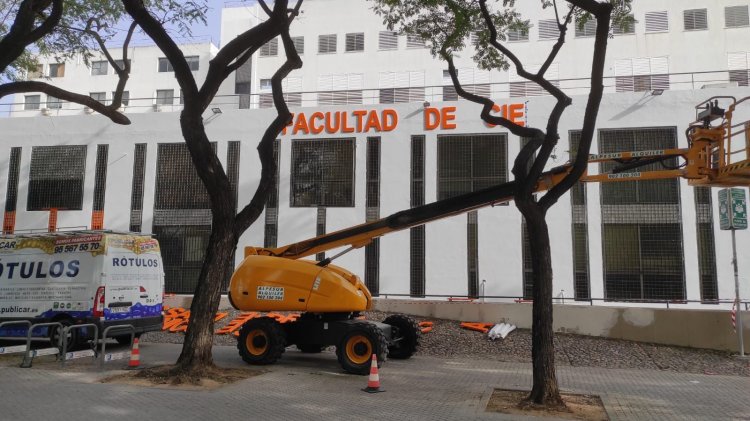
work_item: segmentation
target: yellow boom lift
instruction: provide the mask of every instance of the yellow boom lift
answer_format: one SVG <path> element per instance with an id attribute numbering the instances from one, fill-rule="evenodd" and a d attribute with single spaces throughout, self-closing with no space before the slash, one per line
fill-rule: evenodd
<path id="1" fill-rule="evenodd" d="M 404 315 L 391 315 L 382 322 L 366 321 L 359 318 L 361 312 L 372 309 L 372 296 L 360 278 L 348 270 L 331 264 L 332 260 L 354 249 L 361 248 L 380 236 L 513 199 L 516 184 L 512 181 L 482 190 L 398 212 L 387 217 L 277 248 L 245 247 L 245 258 L 233 274 L 229 288 L 229 300 L 236 309 L 244 311 L 280 311 L 303 312 L 296 321 L 282 324 L 269 317 L 251 319 L 242 326 L 238 340 L 239 354 L 249 364 L 271 364 L 279 359 L 287 346 L 296 345 L 302 352 L 319 352 L 327 346 L 335 345 L 338 361 L 347 372 L 367 375 L 372 353 L 382 363 L 387 358 L 404 359 L 412 356 L 419 344 L 420 330 L 413 319 Z M 620 164 L 608 173 L 582 176 L 581 180 L 588 182 L 607 182 L 677 178 L 686 178 L 692 186 L 750 186 L 750 140 L 747 121 L 734 126 L 731 122 L 735 107 L 750 98 L 714 97 L 696 106 L 696 120 L 687 128 L 688 148 L 590 155 L 589 163 L 614 162 Z M 536 191 L 545 191 L 558 183 L 573 169 L 570 163 L 543 173 L 536 186 Z M 635 168 L 680 157 L 684 161 L 676 168 L 642 172 L 631 171 Z M 335 256 L 317 262 L 300 259 L 340 247 L 349 247 Z M 719 107 L 720 101 L 729 103 L 726 110 Z M 743 135 L 744 142 L 731 141 L 739 135 Z"/>

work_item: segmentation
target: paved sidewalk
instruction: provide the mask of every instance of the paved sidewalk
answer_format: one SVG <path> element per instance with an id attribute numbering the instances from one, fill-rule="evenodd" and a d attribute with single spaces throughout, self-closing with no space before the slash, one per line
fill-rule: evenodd
<path id="1" fill-rule="evenodd" d="M 292 420 L 377 420 L 381 419 L 438 420 L 519 420 L 518 416 L 482 412 L 493 388 L 530 388 L 531 368 L 529 364 L 419 357 L 404 361 L 390 360 L 379 371 L 385 393 L 367 394 L 359 390 L 366 385 L 367 377 L 344 375 L 331 352 L 316 355 L 304 354 L 289 349 L 278 364 L 257 369 L 263 374 L 212 391 L 193 391 L 98 383 L 102 377 L 113 374 L 126 365 L 126 360 L 105 363 L 105 371 L 99 371 L 91 359 L 77 360 L 63 369 L 56 363 L 49 362 L 50 357 L 40 357 L 29 370 L 18 368 L 16 359 L 3 358 L 0 362 L 0 420 L 78 419 L 135 420 L 144 418 L 165 420 L 224 419 Z M 600 395 L 612 420 L 718 420 L 750 420 L 750 378 L 673 373 L 667 371 L 558 367 L 560 387 L 567 391 Z M 174 363 L 182 345 L 141 343 L 141 359 L 143 366 Z M 235 347 L 215 346 L 213 355 L 218 365 L 228 367 L 248 367 L 240 360 Z"/>

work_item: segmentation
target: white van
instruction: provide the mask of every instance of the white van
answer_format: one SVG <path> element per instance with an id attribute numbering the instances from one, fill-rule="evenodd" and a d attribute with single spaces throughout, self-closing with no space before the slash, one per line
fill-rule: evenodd
<path id="1" fill-rule="evenodd" d="M 0 322 L 7 321 L 29 320 L 33 323 L 58 322 L 67 325 L 93 323 L 98 324 L 100 336 L 107 326 L 127 324 L 133 325 L 137 336 L 144 332 L 161 330 L 164 271 L 158 242 L 149 236 L 105 231 L 70 231 L 39 234 L 0 236 Z M 26 329 L 18 326 L 0 327 L 0 337 L 26 336 Z M 69 340 L 73 346 L 80 345 L 93 333 L 74 329 Z M 130 334 L 116 337 L 119 342 L 127 343 L 130 339 Z M 40 329 L 34 336 L 47 334 L 47 329 Z M 57 334 L 56 329 L 50 329 L 50 337 Z"/>

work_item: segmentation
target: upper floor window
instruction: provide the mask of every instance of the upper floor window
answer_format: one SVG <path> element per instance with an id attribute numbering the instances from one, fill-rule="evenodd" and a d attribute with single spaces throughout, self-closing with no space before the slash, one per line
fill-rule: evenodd
<path id="1" fill-rule="evenodd" d="M 689 10 L 684 10 L 684 30 L 703 30 L 707 29 L 707 9 L 693 9 Z"/>
<path id="2" fill-rule="evenodd" d="M 174 89 L 168 89 L 166 90 L 156 90 L 156 104 L 161 105 L 172 105 L 174 102 Z"/>
<path id="3" fill-rule="evenodd" d="M 597 22 L 594 18 L 588 20 L 584 23 L 582 27 L 576 22 L 575 29 L 575 37 L 579 38 L 580 37 L 594 37 L 596 34 L 596 30 Z"/>
<path id="4" fill-rule="evenodd" d="M 558 24 L 556 19 L 548 19 L 544 20 L 538 20 L 539 35 L 539 39 L 557 39 L 559 36 L 559 29 Z"/>
<path id="5" fill-rule="evenodd" d="M 50 95 L 48 95 L 47 98 L 47 108 L 52 109 L 61 109 L 62 107 L 62 102 L 60 99 Z"/>
<path id="6" fill-rule="evenodd" d="M 398 45 L 398 33 L 391 31 L 380 31 L 379 34 L 379 47 L 378 45 L 379 50 L 393 50 L 397 49 Z"/>
<path id="7" fill-rule="evenodd" d="M 265 44 L 261 46 L 259 55 L 262 57 L 272 57 L 278 55 L 278 38 L 274 38 Z"/>
<path id="8" fill-rule="evenodd" d="M 749 26 L 750 22 L 747 5 L 741 5 L 739 6 L 731 6 L 725 7 L 725 23 L 726 27 L 738 27 Z"/>
<path id="9" fill-rule="evenodd" d="M 272 81 L 269 77 L 268 79 L 260 79 L 260 90 L 263 91 L 271 91 L 272 89 Z"/>
<path id="10" fill-rule="evenodd" d="M 517 29 L 508 29 L 507 35 L 508 41 L 529 41 L 529 33 L 528 28 L 519 28 Z"/>
<path id="11" fill-rule="evenodd" d="M 91 75 L 106 75 L 108 72 L 108 62 L 106 61 L 94 61 L 92 62 L 91 63 Z"/>
<path id="12" fill-rule="evenodd" d="M 364 51 L 364 33 L 347 33 L 346 35 L 346 39 L 345 52 L 359 52 Z"/>
<path id="13" fill-rule="evenodd" d="M 652 32 L 665 32 L 669 30 L 668 11 L 656 11 L 654 12 L 649 12 L 645 13 L 645 30 L 647 33 Z"/>
<path id="14" fill-rule="evenodd" d="M 121 101 L 121 105 L 124 106 L 128 106 L 129 104 L 129 91 L 123 91 L 122 94 Z M 114 90 L 112 93 L 112 97 L 114 98 L 115 94 Z"/>
<path id="15" fill-rule="evenodd" d="M 329 34 L 325 35 L 319 35 L 318 53 L 322 54 L 331 53 L 336 53 L 337 47 L 337 34 Z"/>
<path id="16" fill-rule="evenodd" d="M 645 58 L 623 59 L 615 61 L 616 92 L 638 92 L 656 90 L 668 90 L 670 86 L 668 57 L 655 57 L 653 58 Z"/>
<path id="17" fill-rule="evenodd" d="M 50 78 L 63 77 L 65 72 L 65 64 L 63 63 L 53 63 L 49 65 L 49 70 L 48 75 Z"/>
<path id="18" fill-rule="evenodd" d="M 25 95 L 24 98 L 24 110 L 38 110 L 40 107 L 41 96 L 39 95 Z"/>
<path id="19" fill-rule="evenodd" d="M 129 59 L 126 60 L 128 61 L 119 60 L 115 60 L 115 63 L 117 67 L 123 70 L 125 70 L 125 67 L 126 61 L 129 67 L 131 64 L 131 60 Z M 113 66 L 113 73 L 116 74 L 116 71 Z"/>
<path id="20" fill-rule="evenodd" d="M 299 55 L 303 55 L 304 53 L 304 45 L 305 45 L 303 36 L 298 36 L 296 37 L 291 37 L 295 49 Z"/>
<path id="21" fill-rule="evenodd" d="M 158 59 L 158 72 L 173 72 L 174 70 L 172 66 L 172 65 L 167 58 L 163 57 L 162 57 Z"/>
<path id="22" fill-rule="evenodd" d="M 635 34 L 635 22 L 633 14 L 629 15 L 630 21 L 626 27 L 619 25 L 612 25 L 612 31 L 614 35 Z"/>
<path id="23" fill-rule="evenodd" d="M 89 96 L 93 99 L 101 103 L 105 103 L 106 101 L 106 92 L 91 92 Z"/>
<path id="24" fill-rule="evenodd" d="M 425 45 L 426 46 L 424 41 L 420 36 L 416 35 L 407 34 L 407 48 L 425 48 Z"/>
<path id="25" fill-rule="evenodd" d="M 198 71 L 199 69 L 199 56 L 186 56 L 185 59 L 191 71 Z"/>

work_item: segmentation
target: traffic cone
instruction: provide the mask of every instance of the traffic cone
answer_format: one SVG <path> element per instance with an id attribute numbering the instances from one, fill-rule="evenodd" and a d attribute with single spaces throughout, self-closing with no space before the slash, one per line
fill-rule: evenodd
<path id="1" fill-rule="evenodd" d="M 370 372 L 367 387 L 361 390 L 370 393 L 374 393 L 385 392 L 381 389 L 379 380 L 378 369 L 377 356 L 373 352 L 372 356 Z"/>
<path id="2" fill-rule="evenodd" d="M 133 343 L 130 359 L 128 365 L 128 369 L 134 369 L 140 366 L 139 337 L 135 337 Z"/>

